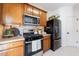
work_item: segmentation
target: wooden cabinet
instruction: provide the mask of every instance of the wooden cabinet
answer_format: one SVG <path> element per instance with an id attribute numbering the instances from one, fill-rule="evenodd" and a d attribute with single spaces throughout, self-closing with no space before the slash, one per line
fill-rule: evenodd
<path id="1" fill-rule="evenodd" d="M 50 40 L 50 36 L 45 36 L 43 39 L 43 52 L 46 52 L 49 48 L 50 50 L 50 43 L 51 45 Z"/>
<path id="2" fill-rule="evenodd" d="M 12 23 L 15 24 L 22 24 L 23 19 L 22 21 L 23 17 L 23 5 L 21 4 L 3 4 L 3 17 L 4 23 L 6 21 L 10 21 L 10 19 Z"/>
<path id="3" fill-rule="evenodd" d="M 27 15 L 39 16 L 39 9 L 28 4 L 24 4 L 24 13 L 29 14 Z"/>
<path id="4" fill-rule="evenodd" d="M 24 54 L 23 46 L 19 46 L 19 47 L 14 48 L 2 51 L 1 53 L 0 51 L 0 56 L 23 56 Z"/>
<path id="5" fill-rule="evenodd" d="M 18 41 L 14 42 L 8 43 L 8 47 L 9 49 L 12 48 L 20 46 L 23 46 L 24 44 L 24 42 L 22 41 Z"/>
<path id="6" fill-rule="evenodd" d="M 47 14 L 46 12 L 42 11 L 40 11 L 40 25 L 42 26 L 46 26 Z"/>
<path id="7" fill-rule="evenodd" d="M 2 51 L 1 53 L 0 51 L 0 56 L 6 56 L 7 55 L 7 51 Z"/>
<path id="8" fill-rule="evenodd" d="M 0 4 L 0 24 L 3 24 L 2 16 L 2 12 L 3 8 L 2 10 L 2 4 Z"/>
<path id="9" fill-rule="evenodd" d="M 29 4 L 25 4 L 15 3 L 14 4 L 10 3 L 2 3 L 4 4 L 0 4 L 0 24 L 3 23 L 1 24 L 5 23 L 4 24 L 7 22 L 10 22 L 8 23 L 12 22 L 12 24 L 18 24 L 22 25 L 23 23 L 23 19 L 24 21 L 23 15 L 26 14 L 34 16 L 39 16 L 40 18 L 40 25 L 42 26 L 46 26 L 47 12 L 43 11 L 43 10 Z"/>
<path id="10" fill-rule="evenodd" d="M 24 54 L 23 50 L 23 46 L 21 46 L 7 50 L 6 55 L 7 56 L 23 56 Z"/>
<path id="11" fill-rule="evenodd" d="M 38 16 L 39 18 L 40 14 L 40 10 L 34 7 L 33 10 L 33 14 L 34 16 Z"/>
<path id="12" fill-rule="evenodd" d="M 36 16 L 40 17 L 40 25 L 42 26 L 46 26 L 47 14 L 48 13 L 44 11 L 39 9 L 39 8 L 34 7 L 28 4 L 24 4 L 24 13 L 30 15 Z"/>
<path id="13" fill-rule="evenodd" d="M 33 7 L 27 4 L 24 4 L 24 13 L 26 13 L 30 15 L 32 15 L 33 8 L 31 8 Z"/>
<path id="14" fill-rule="evenodd" d="M 23 56 L 24 54 L 24 41 L 22 40 L 20 41 L 13 42 L 7 43 L 2 45 L 3 48 L 2 49 L 3 51 L 0 52 L 0 56 Z M 3 46 L 4 46 L 5 47 L 3 47 Z"/>

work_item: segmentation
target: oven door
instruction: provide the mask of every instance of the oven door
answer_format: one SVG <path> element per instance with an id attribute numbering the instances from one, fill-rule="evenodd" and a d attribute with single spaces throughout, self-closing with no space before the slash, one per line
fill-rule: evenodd
<path id="1" fill-rule="evenodd" d="M 42 40 L 41 39 L 37 39 L 37 40 L 32 41 L 32 55 L 33 55 L 41 51 L 42 51 Z"/>
<path id="2" fill-rule="evenodd" d="M 42 39 L 37 39 L 37 40 L 34 40 L 30 42 L 28 41 L 28 42 L 25 42 L 25 56 L 31 56 L 36 54 L 40 52 L 43 50 L 43 42 Z M 28 43 L 29 42 L 29 43 Z"/>

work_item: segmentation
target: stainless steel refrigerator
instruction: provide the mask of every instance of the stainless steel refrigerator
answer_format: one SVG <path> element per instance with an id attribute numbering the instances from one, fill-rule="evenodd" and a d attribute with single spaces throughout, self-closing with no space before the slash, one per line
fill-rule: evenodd
<path id="1" fill-rule="evenodd" d="M 51 34 L 51 48 L 50 49 L 54 51 L 61 47 L 61 21 L 58 19 L 52 19 L 48 21 L 47 20 L 47 24 L 45 28 L 45 32 L 49 34 Z"/>

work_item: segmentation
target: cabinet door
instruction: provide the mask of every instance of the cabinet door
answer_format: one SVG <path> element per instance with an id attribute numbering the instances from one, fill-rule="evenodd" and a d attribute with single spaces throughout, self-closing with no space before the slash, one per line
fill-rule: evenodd
<path id="1" fill-rule="evenodd" d="M 15 24 L 22 24 L 22 18 L 23 12 L 23 8 L 22 4 L 3 4 L 3 16 L 4 14 L 3 19 L 5 21 L 10 21 Z"/>
<path id="2" fill-rule="evenodd" d="M 40 12 L 39 9 L 35 8 L 34 6 L 33 8 L 33 15 L 36 16 L 40 16 Z"/>
<path id="3" fill-rule="evenodd" d="M 46 26 L 46 22 L 47 14 L 46 12 L 40 11 L 40 25 L 42 26 Z"/>
<path id="4" fill-rule="evenodd" d="M 8 45 L 9 47 L 8 46 L 9 49 L 12 48 L 24 45 L 24 41 L 22 40 L 20 41 L 12 42 L 8 43 Z"/>
<path id="5" fill-rule="evenodd" d="M 50 50 L 50 37 L 45 37 L 43 40 L 43 52 L 46 52 L 49 48 Z"/>
<path id="6" fill-rule="evenodd" d="M 2 51 L 1 53 L 0 51 L 0 56 L 6 56 L 7 55 L 7 51 Z"/>
<path id="7" fill-rule="evenodd" d="M 24 55 L 24 51 L 23 48 L 25 47 L 21 46 L 19 47 L 18 47 L 10 49 L 7 50 L 7 56 L 23 56 Z"/>
<path id="8" fill-rule="evenodd" d="M 30 15 L 32 15 L 32 6 L 28 5 L 29 4 L 24 4 L 24 13 L 26 13 Z"/>
<path id="9" fill-rule="evenodd" d="M 0 24 L 3 24 L 2 15 L 2 4 L 0 4 Z"/>

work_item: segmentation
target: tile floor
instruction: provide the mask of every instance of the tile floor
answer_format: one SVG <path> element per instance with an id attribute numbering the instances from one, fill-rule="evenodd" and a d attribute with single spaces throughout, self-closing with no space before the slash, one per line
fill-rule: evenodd
<path id="1" fill-rule="evenodd" d="M 62 47 L 60 48 L 54 52 L 55 51 L 49 50 L 45 53 L 44 52 L 43 56 L 79 56 L 79 48 L 71 47 Z"/>

